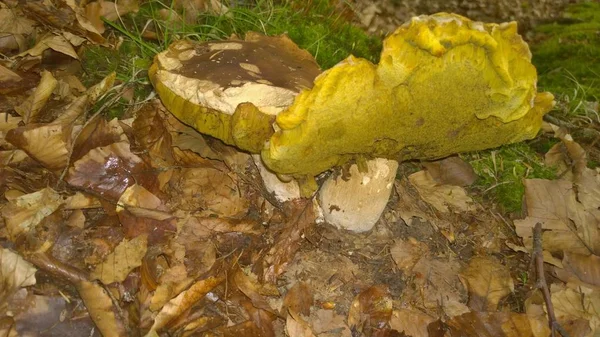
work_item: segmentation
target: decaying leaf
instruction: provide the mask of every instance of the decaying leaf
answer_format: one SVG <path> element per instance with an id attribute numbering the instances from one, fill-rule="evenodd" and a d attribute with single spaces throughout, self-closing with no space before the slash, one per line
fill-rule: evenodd
<path id="1" fill-rule="evenodd" d="M 33 285 L 36 283 L 35 273 L 37 269 L 33 265 L 26 261 L 18 254 L 8 249 L 0 247 L 0 316 L 3 316 L 5 312 L 8 298 L 15 292 L 21 288 Z"/>
<path id="2" fill-rule="evenodd" d="M 589 336 L 596 336 L 600 331 L 600 290 L 597 288 L 591 288 L 583 286 L 578 286 L 570 284 L 564 285 L 553 284 L 551 287 L 551 299 L 554 307 L 556 318 L 561 324 L 566 325 L 579 319 L 587 320 L 591 333 Z"/>
<path id="3" fill-rule="evenodd" d="M 514 291 L 514 284 L 508 268 L 500 263 L 497 259 L 489 256 L 480 256 L 472 258 L 467 268 L 460 275 L 461 280 L 469 292 L 469 307 L 475 311 L 496 311 L 500 300 Z"/>
<path id="4" fill-rule="evenodd" d="M 600 288 L 600 257 L 596 255 L 580 255 L 580 254 L 565 252 L 562 262 L 562 269 L 555 269 L 555 272 L 558 278 L 562 280 L 566 283 L 572 283 L 583 282 Z"/>
<path id="5" fill-rule="evenodd" d="M 473 203 L 472 199 L 467 195 L 465 190 L 461 186 L 442 185 L 437 184 L 428 171 L 420 171 L 409 176 L 409 180 L 413 186 L 417 189 L 421 198 L 441 212 L 449 212 L 449 206 L 455 212 L 466 212 L 473 209 L 472 203 Z"/>
<path id="6" fill-rule="evenodd" d="M 390 323 L 390 327 L 400 332 L 404 332 L 407 336 L 416 337 L 433 337 L 428 334 L 428 325 L 436 319 L 431 316 L 419 311 L 401 308 L 393 311 Z"/>
<path id="7" fill-rule="evenodd" d="M 176 297 L 169 301 L 160 311 L 156 317 L 154 322 L 151 328 L 151 332 L 155 332 L 167 325 L 168 323 L 182 314 L 215 287 L 223 281 L 223 277 L 217 277 L 211 276 L 209 278 L 197 281 L 189 288 L 181 293 Z"/>
<path id="8" fill-rule="evenodd" d="M 284 298 L 283 305 L 288 310 L 295 312 L 293 313 L 301 314 L 305 316 L 309 316 L 312 305 L 314 300 L 312 291 L 309 286 L 309 285 L 304 282 L 298 282 L 287 292 Z"/>
<path id="9" fill-rule="evenodd" d="M 363 291 L 354 298 L 348 313 L 348 325 L 360 332 L 369 332 L 374 329 L 387 327 L 392 316 L 392 300 L 386 287 L 382 286 L 373 286 Z"/>
<path id="10" fill-rule="evenodd" d="M 88 311 L 90 316 L 104 337 L 105 336 L 117 337 L 129 335 L 126 323 L 125 318 L 120 315 L 121 311 L 116 307 L 106 289 L 99 284 L 94 282 L 84 281 L 78 281 L 75 285 Z"/>
<path id="11" fill-rule="evenodd" d="M 45 218 L 57 210 L 64 202 L 62 198 L 57 192 L 50 188 L 46 188 L 39 191 L 21 196 L 11 201 L 2 208 L 2 216 L 9 232 L 11 240 L 15 240 L 20 234 L 25 233 L 33 229 Z"/>
<path id="12" fill-rule="evenodd" d="M 289 337 L 315 337 L 315 336 L 307 321 L 297 314 L 291 310 L 287 317 L 286 322 L 286 331 Z"/>
<path id="13" fill-rule="evenodd" d="M 490 337 L 494 336 L 513 337 L 547 337 L 551 334 L 549 328 L 542 322 L 530 317 L 525 314 L 506 312 L 470 312 L 461 315 L 453 317 L 448 321 L 442 324 L 444 333 L 433 336 L 448 337 L 460 336 L 465 337 Z M 429 329 L 432 328 L 433 322 Z"/>
<path id="14" fill-rule="evenodd" d="M 97 266 L 91 274 L 91 278 L 100 280 L 103 284 L 107 285 L 116 282 L 123 282 L 127 276 L 134 268 L 139 267 L 142 263 L 142 258 L 146 255 L 148 240 L 148 235 L 140 235 L 130 240 L 124 239 L 114 250 L 113 252 L 106 257 L 103 263 Z"/>
<path id="15" fill-rule="evenodd" d="M 118 200 L 126 188 L 136 183 L 141 185 L 151 191 L 156 188 L 157 183 L 148 165 L 139 157 L 131 152 L 129 144 L 125 142 L 118 142 L 110 145 L 95 148 L 90 151 L 80 159 L 74 162 L 67 175 L 66 180 L 71 185 L 115 201 Z"/>
<path id="16" fill-rule="evenodd" d="M 544 249 L 554 253 L 558 253 L 564 251 L 587 255 L 591 253 L 600 254 L 600 230 L 598 226 L 599 218 L 594 215 L 595 211 L 588 211 L 578 200 L 571 182 L 564 180 L 525 179 L 524 183 L 525 187 L 525 197 L 528 214 L 527 218 L 515 221 L 516 233 L 522 237 L 526 247 L 532 247 L 532 229 L 539 221 L 545 230 L 542 235 Z"/>
<path id="17" fill-rule="evenodd" d="M 37 115 L 46 104 L 57 85 L 57 81 L 49 71 L 43 71 L 41 79 L 39 84 L 31 95 L 20 105 L 14 107 L 15 111 L 21 115 L 25 123 L 29 123 L 36 120 Z"/>
<path id="18" fill-rule="evenodd" d="M 39 162 L 51 171 L 58 172 L 66 166 L 69 154 L 70 138 L 71 127 L 67 125 L 51 123 L 52 124 L 31 124 L 13 129 L 8 132 L 6 138 L 11 144 L 27 153 L 31 157 Z"/>
<path id="19" fill-rule="evenodd" d="M 435 182 L 441 185 L 468 186 L 475 182 L 478 177 L 474 171 L 471 165 L 456 155 L 450 157 L 435 161 L 427 161 L 422 163 Z"/>

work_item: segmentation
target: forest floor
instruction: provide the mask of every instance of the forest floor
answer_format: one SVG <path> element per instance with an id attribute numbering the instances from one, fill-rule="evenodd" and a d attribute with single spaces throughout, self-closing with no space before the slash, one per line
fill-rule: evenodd
<path id="1" fill-rule="evenodd" d="M 57 0 L 19 2 L 0 0 L 0 292 L 0 337 L 25 336 L 347 336 L 472 337 L 481 336 L 532 337 L 561 336 L 584 337 L 600 335 L 600 75 L 600 3 L 587 1 L 415 1 L 385 0 L 344 2 L 326 1 L 222 1 L 178 0 L 171 3 L 136 0 L 82 2 Z M 182 124 L 163 106 L 149 80 L 148 71 L 155 55 L 177 39 L 220 40 L 254 30 L 269 35 L 285 34 L 313 55 L 322 69 L 328 69 L 351 54 L 378 62 L 382 39 L 413 15 L 450 11 L 488 22 L 517 21 L 539 73 L 538 90 L 553 92 L 556 102 L 535 139 L 494 149 L 461 154 L 433 162 L 410 161 L 400 164 L 389 203 L 373 229 L 359 234 L 316 221 L 311 198 L 278 203 L 266 192 L 251 156 Z"/>

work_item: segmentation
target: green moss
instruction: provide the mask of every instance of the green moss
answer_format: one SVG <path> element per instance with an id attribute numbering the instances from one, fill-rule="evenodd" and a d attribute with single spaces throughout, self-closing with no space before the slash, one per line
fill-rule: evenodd
<path id="1" fill-rule="evenodd" d="M 532 42 L 533 62 L 539 71 L 539 86 L 541 90 L 551 91 L 569 103 L 569 110 L 576 113 L 581 101 L 586 100 L 597 101 L 600 97 L 600 2 L 585 2 L 568 7 L 566 14 L 567 19 L 550 24 L 541 25 L 536 28 L 538 42 Z"/>
<path id="2" fill-rule="evenodd" d="M 520 212 L 524 193 L 524 186 L 521 180 L 525 178 L 531 179 L 534 178 L 553 179 L 557 178 L 555 170 L 544 165 L 542 156 L 535 152 L 528 143 L 518 143 L 504 146 L 495 150 L 483 151 L 466 155 L 475 171 L 480 177 L 473 186 L 474 190 L 479 192 L 486 199 L 496 203 L 506 212 Z"/>

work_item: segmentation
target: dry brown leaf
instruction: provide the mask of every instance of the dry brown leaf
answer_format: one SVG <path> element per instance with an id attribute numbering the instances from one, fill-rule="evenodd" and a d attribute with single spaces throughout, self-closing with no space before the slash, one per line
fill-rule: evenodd
<path id="1" fill-rule="evenodd" d="M 575 183 L 577 187 L 577 197 L 579 202 L 583 205 L 586 210 L 593 213 L 597 216 L 599 216 L 600 204 L 600 171 L 599 167 L 594 170 L 586 167 L 581 172 L 581 173 L 575 176 Z"/>
<path id="2" fill-rule="evenodd" d="M 40 82 L 31 95 L 21 104 L 14 107 L 15 111 L 21 115 L 26 124 L 36 121 L 36 118 L 41 110 L 46 104 L 56 87 L 58 82 L 50 72 L 44 70 L 41 74 L 42 76 Z"/>
<path id="3" fill-rule="evenodd" d="M 148 152 L 152 162 L 152 166 L 156 168 L 164 168 L 174 165 L 174 161 L 172 149 L 171 135 L 165 125 L 165 121 L 167 112 L 161 109 L 161 105 L 155 102 L 144 105 L 138 112 L 137 116 L 133 123 L 133 129 L 136 139 Z"/>
<path id="4" fill-rule="evenodd" d="M 188 289 L 181 293 L 176 297 L 169 301 L 161 310 L 156 317 L 154 322 L 151 328 L 151 332 L 156 332 L 167 325 L 171 321 L 186 312 L 194 304 L 223 281 L 223 278 L 211 276 L 211 277 L 196 282 Z"/>
<path id="5" fill-rule="evenodd" d="M 54 172 L 60 172 L 67 164 L 69 154 L 71 126 L 51 123 L 52 124 L 31 124 L 11 130 L 7 133 L 6 140 L 16 147 L 27 153 L 30 157 L 39 162 L 48 169 Z"/>
<path id="6" fill-rule="evenodd" d="M 35 274 L 37 270 L 32 264 L 26 261 L 18 254 L 8 249 L 0 247 L 0 284 L 2 285 L 0 288 L 0 317 L 4 315 L 8 299 L 15 292 L 21 288 L 34 285 L 36 282 Z"/>
<path id="7" fill-rule="evenodd" d="M 64 54 L 73 58 L 79 60 L 79 56 L 69 41 L 64 37 L 60 35 L 49 35 L 44 38 L 38 42 L 35 46 L 28 50 L 24 52 L 19 54 L 20 57 L 27 55 L 36 56 L 41 56 L 46 49 L 51 49 L 57 52 Z"/>
<path id="8" fill-rule="evenodd" d="M 249 298 L 251 302 L 253 307 L 259 309 L 275 314 L 275 312 L 266 299 L 259 292 L 261 288 L 257 281 L 256 276 L 252 275 L 252 277 L 245 274 L 239 267 L 232 276 L 230 282 L 236 286 L 241 292 Z"/>
<path id="9" fill-rule="evenodd" d="M 372 286 L 363 291 L 354 298 L 348 313 L 348 325 L 359 332 L 368 333 L 374 329 L 386 327 L 389 323 L 392 316 L 392 300 L 389 294 L 387 287 L 383 286 Z"/>
<path id="10" fill-rule="evenodd" d="M 0 8 L 0 32 L 15 34 L 19 34 L 28 35 L 33 33 L 36 23 L 25 16 L 18 7 L 13 8 Z"/>
<path id="11" fill-rule="evenodd" d="M 390 253 L 397 267 L 406 273 L 410 273 L 412 269 L 421 257 L 430 252 L 426 244 L 410 238 L 407 240 L 398 239 L 394 241 L 394 245 L 390 249 Z"/>
<path id="12" fill-rule="evenodd" d="M 176 197 L 180 209 L 192 211 L 193 210 L 202 210 L 201 214 L 207 216 L 214 215 L 214 214 L 225 217 L 233 217 L 245 214 L 249 205 L 249 201 L 241 192 L 238 185 L 238 179 L 236 175 L 232 173 L 229 174 L 220 170 L 208 168 L 188 168 L 181 170 L 178 181 L 172 182 L 172 188 L 171 195 Z"/>
<path id="13" fill-rule="evenodd" d="M 90 275 L 92 279 L 97 279 L 106 285 L 116 282 L 120 282 L 124 281 L 131 271 L 136 268 L 142 265 L 142 259 L 146 254 L 148 242 L 148 235 L 140 235 L 130 240 L 124 239 L 105 259 L 100 265 L 96 266 Z"/>
<path id="14" fill-rule="evenodd" d="M 424 162 L 422 163 L 429 173 L 435 182 L 441 185 L 468 186 L 475 182 L 478 177 L 470 164 L 463 160 L 457 156 L 452 156 L 440 160 L 429 162 Z"/>
<path id="15" fill-rule="evenodd" d="M 84 302 L 90 316 L 103 336 L 108 337 L 113 337 L 126 336 L 130 335 L 124 321 L 125 318 L 120 316 L 120 311 L 113 302 L 107 290 L 98 283 L 86 281 L 80 281 L 75 284 L 79 294 Z"/>
<path id="16" fill-rule="evenodd" d="M 566 283 L 570 283 L 583 282 L 600 288 L 600 257 L 595 255 L 584 255 L 565 252 L 562 263 L 564 269 L 555 269 L 556 276 Z"/>
<path id="17" fill-rule="evenodd" d="M 283 301 L 283 306 L 294 313 L 301 314 L 305 316 L 309 316 L 311 308 L 313 304 L 313 294 L 311 289 L 307 283 L 303 282 L 298 282 L 292 286 L 286 294 Z"/>
<path id="18" fill-rule="evenodd" d="M 438 336 L 451 337 L 455 336 L 468 337 L 493 337 L 497 336 L 510 337 L 546 337 L 550 336 L 550 331 L 548 327 L 541 322 L 524 314 L 508 312 L 497 312 L 493 313 L 483 312 L 470 312 L 461 315 L 453 317 L 445 323 L 441 323 L 445 328 L 446 332 L 442 335 L 433 335 Z M 432 325 L 440 322 L 436 322 L 430 325 L 430 330 Z M 431 330 L 429 336 L 432 336 Z"/>
<path id="19" fill-rule="evenodd" d="M 464 304 L 466 301 L 466 293 L 457 275 L 462 268 L 459 262 L 451 257 L 440 259 L 425 255 L 417 262 L 412 271 L 414 285 L 406 288 L 403 292 L 403 296 L 408 303 L 416 303 L 418 308 L 431 315 L 438 315 L 441 308 L 446 315 L 451 317 L 459 315 L 469 311 L 468 307 Z"/>
<path id="20" fill-rule="evenodd" d="M 17 82 L 22 80 L 22 77 L 18 74 L 2 65 L 0 65 L 0 82 Z"/>
<path id="21" fill-rule="evenodd" d="M 592 333 L 588 336 L 597 336 L 600 332 L 600 289 L 574 285 L 569 284 L 565 285 L 552 284 L 551 289 L 551 298 L 554 308 L 556 318 L 562 325 L 567 326 L 572 322 L 580 319 L 587 320 Z"/>
<path id="22" fill-rule="evenodd" d="M 119 200 L 126 188 L 134 184 L 139 184 L 151 192 L 156 189 L 157 185 L 156 179 L 149 167 L 141 158 L 131 152 L 129 144 L 125 142 L 118 142 L 109 145 L 95 148 L 90 151 L 80 159 L 74 162 L 67 175 L 66 180 L 68 183 L 75 187 L 81 188 L 93 194 L 101 195 L 106 198 L 115 201 Z"/>
<path id="23" fill-rule="evenodd" d="M 51 188 L 46 188 L 39 191 L 21 196 L 13 200 L 3 207 L 1 213 L 10 235 L 11 240 L 15 240 L 22 233 L 26 233 L 34 228 L 45 218 L 57 210 L 64 202 L 60 195 Z"/>
<path id="24" fill-rule="evenodd" d="M 344 316 L 338 314 L 333 310 L 318 309 L 311 317 L 311 323 L 313 327 L 313 331 L 319 336 L 328 337 L 351 337 L 351 332 L 345 321 Z"/>
<path id="25" fill-rule="evenodd" d="M 86 94 L 89 98 L 90 104 L 94 104 L 95 102 L 112 88 L 116 79 L 116 72 L 112 72 L 109 74 L 98 83 L 91 87 L 87 90 Z"/>
<path id="26" fill-rule="evenodd" d="M 508 268 L 500 263 L 497 259 L 489 256 L 476 256 L 471 259 L 467 268 L 459 275 L 461 280 L 469 292 L 469 307 L 474 311 L 496 311 L 500 300 L 514 291 L 514 284 Z"/>
<path id="27" fill-rule="evenodd" d="M 298 314 L 297 314 L 291 309 L 286 320 L 286 331 L 289 337 L 315 337 L 315 336 L 306 320 L 305 320 Z"/>
<path id="28" fill-rule="evenodd" d="M 539 221 L 545 230 L 542 235 L 544 249 L 554 253 L 569 252 L 587 255 L 591 253 L 600 254 L 600 230 L 598 226 L 600 217 L 595 216 L 596 211 L 590 212 L 578 201 L 572 183 L 564 180 L 524 179 L 525 197 L 528 215 L 524 220 L 515 220 L 516 233 L 522 237 L 526 247 L 532 247 L 532 229 Z"/>
<path id="29" fill-rule="evenodd" d="M 427 329 L 429 324 L 436 319 L 422 312 L 404 308 L 392 311 L 392 316 L 390 322 L 390 327 L 400 332 L 404 332 L 407 336 L 416 337 L 430 337 Z"/>
<path id="30" fill-rule="evenodd" d="M 442 212 L 449 212 L 449 207 L 451 207 L 454 212 L 467 212 L 473 210 L 473 200 L 468 196 L 463 188 L 458 186 L 444 185 L 438 185 L 427 171 L 419 171 L 409 176 L 408 178 L 410 182 L 417 190 L 421 198 L 439 211 Z"/>
<path id="31" fill-rule="evenodd" d="M 76 141 L 71 158 L 71 162 L 74 162 L 80 159 L 90 151 L 95 148 L 112 145 L 110 144 L 121 142 L 128 143 L 129 141 L 120 122 L 116 118 L 109 121 L 101 118 L 89 124 L 82 129 Z"/>

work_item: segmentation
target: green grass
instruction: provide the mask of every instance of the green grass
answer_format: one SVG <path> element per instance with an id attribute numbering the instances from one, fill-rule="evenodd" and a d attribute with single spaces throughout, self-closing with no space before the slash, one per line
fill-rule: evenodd
<path id="1" fill-rule="evenodd" d="M 147 78 L 147 71 L 155 54 L 165 49 L 174 41 L 180 39 L 190 39 L 200 41 L 226 39 L 234 34 L 242 38 L 248 30 L 270 35 L 286 34 L 302 48 L 306 49 L 312 54 L 323 69 L 328 69 L 351 54 L 377 63 L 382 44 L 381 39 L 369 36 L 359 28 L 352 25 L 339 15 L 329 4 L 328 0 L 314 0 L 308 8 L 302 1 L 286 2 L 275 4 L 271 1 L 258 1 L 256 5 L 232 7 L 225 15 L 203 13 L 193 22 L 186 23 L 182 20 L 170 21 L 163 18 L 165 12 L 184 17 L 186 13 L 176 13 L 162 1 L 152 0 L 143 4 L 137 13 L 127 15 L 115 22 L 106 22 L 106 26 L 116 36 L 123 39 L 118 48 L 110 48 L 95 46 L 86 49 L 82 57 L 84 73 L 83 82 L 88 86 L 98 82 L 112 71 L 116 71 L 118 81 L 132 84 L 135 89 L 134 98 L 138 101 L 145 99 L 153 90 Z M 153 32 L 156 38 L 152 40 L 145 38 L 144 33 Z M 119 116 L 118 107 L 110 110 L 110 116 Z"/>
<path id="2" fill-rule="evenodd" d="M 503 211 L 510 213 L 517 213 L 521 211 L 524 192 L 524 186 L 521 179 L 530 178 L 556 179 L 556 171 L 544 165 L 543 158 L 534 148 L 533 144 L 523 142 L 503 146 L 497 149 L 466 154 L 465 159 L 469 161 L 479 177 L 472 188 L 485 199 L 498 204 Z M 549 142 L 536 142 L 541 151 L 551 148 L 553 140 Z"/>
<path id="3" fill-rule="evenodd" d="M 559 110 L 563 110 L 567 115 L 582 115 L 600 121 L 596 113 L 587 105 L 585 101 L 599 101 L 600 94 L 600 2 L 585 2 L 568 7 L 565 14 L 566 19 L 556 23 L 540 25 L 536 29 L 537 35 L 531 45 L 533 56 L 533 63 L 538 68 L 540 90 L 553 92 L 557 96 L 559 103 Z"/>

